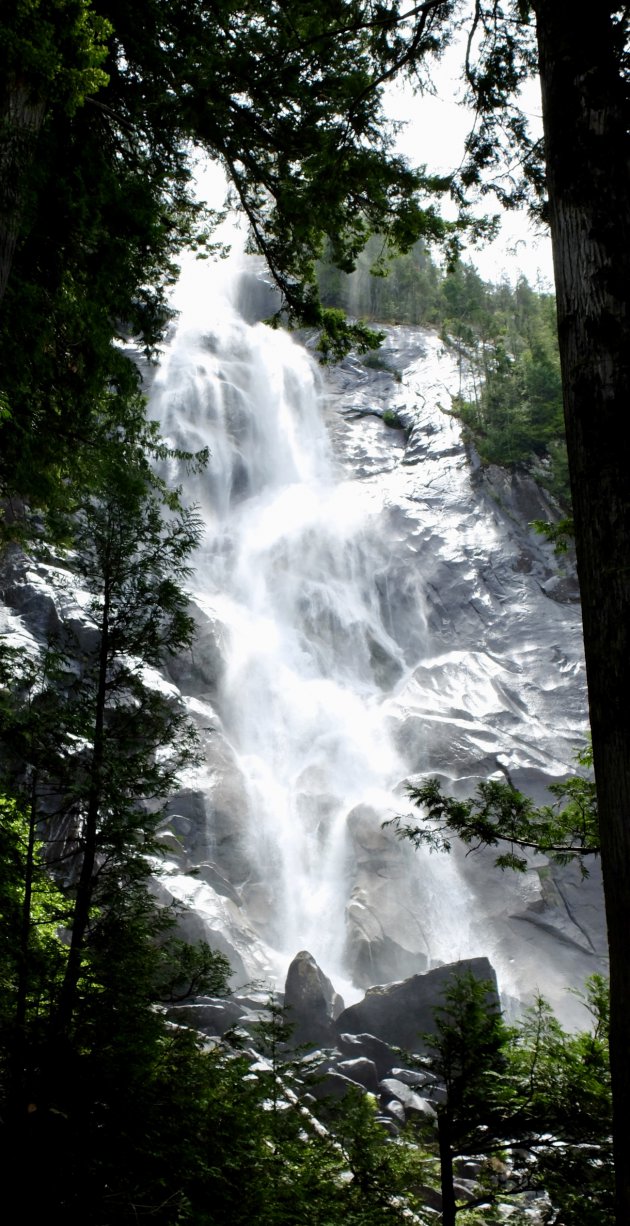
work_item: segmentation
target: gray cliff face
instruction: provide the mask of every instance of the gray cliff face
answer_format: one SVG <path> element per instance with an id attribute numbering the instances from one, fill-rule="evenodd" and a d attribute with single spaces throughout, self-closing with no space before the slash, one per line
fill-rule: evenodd
<path id="1" fill-rule="evenodd" d="M 336 451 L 344 467 L 374 492 L 392 553 L 375 580 L 383 596 L 383 621 L 404 650 L 407 667 L 384 700 L 389 730 L 413 780 L 436 774 L 455 794 L 468 795 L 481 778 L 504 777 L 542 803 L 547 783 L 571 771 L 574 748 L 583 738 L 587 719 L 577 582 L 571 564 L 563 563 L 529 525 L 534 518 L 553 518 L 554 508 L 528 475 L 482 468 L 473 449 L 465 446 L 458 421 L 450 415 L 451 393 L 458 389 L 455 363 L 435 335 L 410 328 L 389 329 L 379 356 L 396 374 L 374 373 L 352 358 L 331 374 L 328 408 Z M 605 934 L 598 868 L 585 883 L 575 868 L 559 870 L 535 856 L 524 879 L 495 870 L 491 853 L 466 856 L 457 847 L 453 853 L 467 899 L 472 946 L 452 946 L 452 956 L 486 952 L 498 967 L 502 990 L 521 995 L 537 983 L 567 1019 L 577 1016 L 565 994 L 605 957 Z M 363 964 L 372 958 L 373 981 L 383 977 L 378 963 L 379 933 L 398 939 L 418 922 L 414 898 L 396 893 L 395 907 L 403 923 L 390 921 L 391 893 L 383 878 L 395 879 L 395 851 L 366 811 L 354 811 L 348 819 L 357 851 L 355 942 Z M 393 412 L 404 429 L 383 428 L 383 420 Z M 401 975 L 413 969 L 399 961 Z"/>
<path id="2" fill-rule="evenodd" d="M 490 775 L 503 776 L 542 800 L 546 783 L 570 773 L 587 721 L 579 607 L 573 576 L 560 573 L 552 551 L 527 525 L 550 511 L 529 479 L 480 469 L 449 409 L 458 378 L 455 362 L 435 335 L 412 328 L 391 328 L 379 356 L 389 372 L 354 358 L 319 374 L 305 351 L 282 334 L 247 324 L 226 304 L 203 333 L 178 332 L 152 391 L 152 404 L 173 444 L 211 449 L 210 471 L 189 491 L 206 516 L 207 536 L 197 558 L 191 595 L 198 632 L 192 653 L 171 663 L 161 683 L 184 705 L 200 729 L 204 764 L 185 778 L 162 823 L 167 870 L 155 890 L 186 902 L 190 935 L 203 935 L 231 956 L 236 982 L 280 983 L 296 951 L 307 949 L 347 1002 L 374 984 L 391 982 L 461 958 L 489 958 L 504 996 L 526 1000 L 539 989 L 566 1021 L 581 1020 L 581 1008 L 567 992 L 605 964 L 604 920 L 596 869 L 585 883 L 573 869 L 558 870 L 538 856 L 522 878 L 493 869 L 493 856 L 416 853 L 398 842 L 382 821 L 408 808 L 404 783 L 435 773 L 461 795 Z M 14 639 L 41 641 L 59 617 L 81 622 L 81 600 L 60 568 L 17 564 L 5 580 L 4 628 Z"/>

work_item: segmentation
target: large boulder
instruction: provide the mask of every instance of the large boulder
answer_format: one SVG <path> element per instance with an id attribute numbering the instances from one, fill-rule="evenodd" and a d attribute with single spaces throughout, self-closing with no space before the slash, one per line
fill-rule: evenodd
<path id="1" fill-rule="evenodd" d="M 487 958 L 481 957 L 443 965 L 423 975 L 415 975 L 403 981 L 369 989 L 363 1000 L 343 1010 L 336 1023 L 339 1034 L 368 1032 L 388 1044 L 413 1052 L 424 1052 L 426 1048 L 422 1035 L 434 1031 L 434 1009 L 443 1002 L 445 990 L 457 977 L 471 972 L 478 981 L 490 983 L 489 994 L 498 1004 L 498 992 L 495 972 Z"/>
<path id="2" fill-rule="evenodd" d="M 242 1010 L 237 1002 L 229 999 L 204 997 L 193 1001 L 188 1001 L 171 1005 L 167 1010 L 169 1018 L 172 1022 L 192 1028 L 208 1036 L 222 1036 L 240 1020 Z"/>
<path id="3" fill-rule="evenodd" d="M 335 1040 L 334 1019 L 343 1009 L 343 1002 L 309 951 L 299 951 L 289 966 L 285 987 L 284 1000 L 288 1019 L 294 1026 L 292 1038 L 297 1045 L 306 1044 L 316 1046 L 333 1044 Z"/>
<path id="4" fill-rule="evenodd" d="M 426 1097 L 419 1094 L 405 1082 L 392 1077 L 383 1079 L 380 1084 L 381 1100 L 385 1108 L 393 1101 L 397 1102 L 402 1105 L 406 1115 L 411 1112 L 430 1120 L 434 1120 L 436 1116 L 435 1109 Z"/>
<path id="5" fill-rule="evenodd" d="M 384 1077 L 391 1071 L 397 1060 L 397 1054 L 387 1043 L 373 1035 L 366 1033 L 340 1033 L 336 1044 L 341 1052 L 351 1063 L 364 1058 L 374 1065 L 379 1079 Z"/>
<path id="6" fill-rule="evenodd" d="M 379 1089 L 379 1080 L 375 1062 L 365 1057 L 360 1056 L 353 1059 L 340 1061 L 337 1067 L 338 1072 L 347 1077 L 366 1090 L 376 1095 Z"/>

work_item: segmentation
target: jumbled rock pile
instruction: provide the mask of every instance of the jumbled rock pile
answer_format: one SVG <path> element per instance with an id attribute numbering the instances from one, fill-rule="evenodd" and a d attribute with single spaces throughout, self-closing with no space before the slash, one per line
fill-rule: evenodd
<path id="1" fill-rule="evenodd" d="M 470 973 L 488 986 L 489 1000 L 499 1002 L 495 971 L 485 956 L 451 963 L 397 982 L 370 988 L 362 1000 L 346 1008 L 333 986 L 308 951 L 300 951 L 289 967 L 284 994 L 273 997 L 273 1004 L 284 1006 L 284 1016 L 293 1029 L 285 1048 L 287 1058 L 304 1057 L 305 1089 L 313 1100 L 342 1097 L 353 1088 L 376 1096 L 381 1121 L 394 1136 L 410 1118 L 432 1120 L 444 1093 L 437 1077 L 421 1061 L 429 1052 L 426 1037 L 435 1031 L 435 1009 L 443 1003 L 445 990 L 460 976 Z M 204 997 L 170 1007 L 171 1021 L 194 1027 L 217 1044 L 234 1042 L 257 1061 L 262 1030 L 270 1018 L 270 997 L 262 991 L 236 993 L 225 999 Z"/>

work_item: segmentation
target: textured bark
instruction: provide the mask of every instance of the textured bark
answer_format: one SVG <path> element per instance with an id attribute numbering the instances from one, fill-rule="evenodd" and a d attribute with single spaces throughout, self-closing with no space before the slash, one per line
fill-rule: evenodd
<path id="1" fill-rule="evenodd" d="M 454 1186 L 453 1157 L 451 1140 L 452 1124 L 450 1116 L 447 1112 L 438 1113 L 438 1130 L 442 1208 L 442 1226 L 455 1226 L 456 1218 L 456 1204 Z"/>
<path id="2" fill-rule="evenodd" d="M 596 3 L 578 14 L 573 0 L 536 0 L 548 180 L 567 438 L 582 605 L 590 712 L 601 829 L 601 852 L 609 939 L 611 982 L 611 1046 L 618 1223 L 630 1223 L 630 1045 L 627 1032 L 630 1013 L 630 650 L 628 630 L 630 611 L 630 319 L 630 140 L 628 136 L 628 106 L 608 3 Z"/>
<path id="3" fill-rule="evenodd" d="M 105 586 L 100 631 L 98 682 L 95 703 L 90 785 L 88 795 L 82 835 L 81 863 L 72 917 L 69 948 L 57 1017 L 57 1034 L 66 1037 L 76 1008 L 78 985 L 82 970 L 94 891 L 97 862 L 99 823 L 103 801 L 103 766 L 105 754 L 105 713 L 107 697 L 107 682 L 110 659 L 110 620 L 111 592 L 108 582 Z"/>
<path id="4" fill-rule="evenodd" d="M 0 116 L 0 304 L 6 290 L 20 229 L 25 176 L 33 157 L 37 136 L 43 122 L 45 111 L 45 102 L 33 96 L 25 83 L 14 80 L 8 83 Z"/>

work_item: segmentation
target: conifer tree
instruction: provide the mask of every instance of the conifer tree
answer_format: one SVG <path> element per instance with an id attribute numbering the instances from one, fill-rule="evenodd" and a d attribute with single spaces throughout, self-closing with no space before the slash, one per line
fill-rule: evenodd
<path id="1" fill-rule="evenodd" d="M 593 1015 L 593 1030 L 575 1035 L 565 1034 L 545 1001 L 540 997 L 515 1026 L 505 1025 L 494 986 L 469 974 L 457 978 L 444 992 L 444 1002 L 435 1010 L 435 1033 L 425 1036 L 430 1055 L 419 1065 L 438 1077 L 441 1094 L 436 1103 L 443 1226 L 455 1226 L 458 1213 L 480 1206 L 518 1205 L 524 1192 L 541 1191 L 551 1195 L 558 1219 L 570 1226 L 583 1222 L 613 1223 L 613 1173 L 610 1140 L 611 1110 L 607 1039 L 607 990 L 599 976 L 588 981 L 585 1000 Z M 456 1165 L 461 1159 L 477 1164 L 477 1193 L 458 1202 L 456 1191 Z M 581 1181 L 578 1195 L 573 1180 L 580 1170 Z"/>

